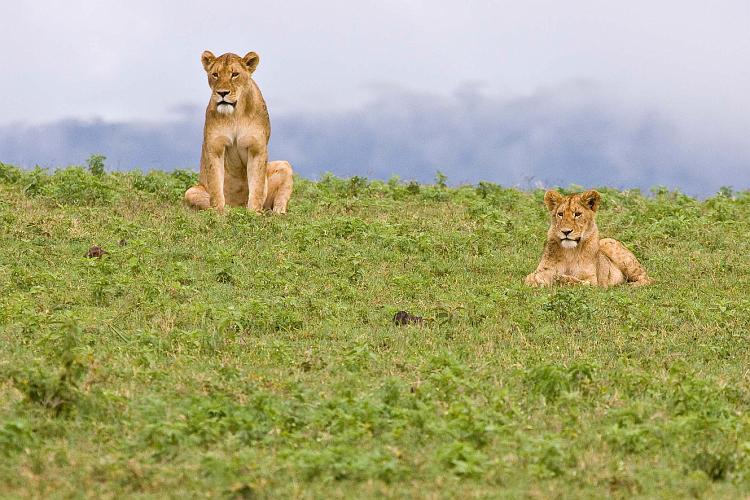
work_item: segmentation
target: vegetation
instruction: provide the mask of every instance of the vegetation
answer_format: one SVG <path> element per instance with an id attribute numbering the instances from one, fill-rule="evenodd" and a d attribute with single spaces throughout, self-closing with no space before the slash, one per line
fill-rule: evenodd
<path id="1" fill-rule="evenodd" d="M 750 487 L 750 194 L 725 190 L 704 202 L 662 188 L 651 195 L 603 189 L 600 233 L 620 239 L 633 250 L 657 282 L 649 287 L 528 289 L 521 280 L 538 262 L 547 225 L 541 191 L 525 192 L 486 183 L 450 188 L 441 176 L 435 185 L 326 177 L 316 183 L 298 178 L 288 216 L 260 216 L 234 208 L 225 216 L 188 210 L 180 204 L 184 189 L 196 180 L 193 172 L 105 173 L 101 157 L 85 167 L 27 171 L 0 165 L 0 497 L 146 496 L 327 497 L 559 496 L 566 497 L 742 496 Z M 399 309 L 425 318 L 423 323 L 396 327 L 391 319 Z M 105 251 L 98 259 L 85 257 L 95 243 Z"/>

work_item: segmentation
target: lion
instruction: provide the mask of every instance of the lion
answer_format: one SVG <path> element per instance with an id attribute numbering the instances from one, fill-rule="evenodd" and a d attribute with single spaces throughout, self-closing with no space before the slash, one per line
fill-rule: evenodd
<path id="1" fill-rule="evenodd" d="M 586 284 L 607 287 L 627 282 L 637 285 L 644 285 L 652 282 L 645 270 L 634 255 L 619 241 L 609 238 L 600 239 L 595 219 L 601 200 L 600 194 L 594 190 L 564 196 L 553 190 L 545 192 L 544 202 L 550 213 L 551 221 L 543 254 L 537 269 L 525 278 L 525 284 L 532 286 L 547 286 L 557 283 Z"/>
<path id="2" fill-rule="evenodd" d="M 266 104 L 259 89 L 252 76 L 259 63 L 259 55 L 251 51 L 242 58 L 230 52 L 217 57 L 209 51 L 205 51 L 200 58 L 207 75 L 211 93 L 206 113 L 198 184 L 188 189 L 185 194 L 185 201 L 189 206 L 199 209 L 213 208 L 222 213 L 226 206 L 245 206 L 256 213 L 267 209 L 280 214 L 286 213 L 293 186 L 293 170 L 288 161 L 268 161 L 267 147 L 270 136 L 270 122 Z"/>

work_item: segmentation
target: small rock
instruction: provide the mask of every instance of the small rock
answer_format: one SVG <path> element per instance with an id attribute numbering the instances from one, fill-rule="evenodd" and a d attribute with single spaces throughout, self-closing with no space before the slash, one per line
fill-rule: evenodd
<path id="1" fill-rule="evenodd" d="M 405 311 L 399 311 L 394 315 L 393 322 L 397 325 L 401 326 L 410 325 L 421 325 L 424 323 L 424 319 L 422 317 L 413 315 Z"/>
<path id="2" fill-rule="evenodd" d="M 90 258 L 101 258 L 104 254 L 109 253 L 103 249 L 99 246 L 97 245 L 93 245 L 88 251 L 85 255 L 85 257 Z"/>

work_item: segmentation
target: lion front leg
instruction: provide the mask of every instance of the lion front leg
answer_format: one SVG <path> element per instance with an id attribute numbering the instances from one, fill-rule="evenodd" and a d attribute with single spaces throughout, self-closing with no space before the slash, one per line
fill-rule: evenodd
<path id="1" fill-rule="evenodd" d="M 585 285 L 591 285 L 596 286 L 600 284 L 597 278 L 596 267 L 590 266 L 586 266 L 575 271 L 575 275 L 566 273 L 561 273 L 556 276 L 557 282 L 562 284 Z"/>
<path id="2" fill-rule="evenodd" d="M 564 284 L 573 284 L 592 285 L 591 279 L 582 279 L 572 275 L 562 274 L 557 277 L 557 282 Z"/>
<path id="3" fill-rule="evenodd" d="M 223 155 L 220 157 L 216 157 L 211 160 L 213 164 L 207 176 L 207 188 L 210 198 L 210 207 L 215 209 L 219 212 L 223 212 L 225 208 L 224 181 Z"/>
<path id="4" fill-rule="evenodd" d="M 555 271 L 551 269 L 545 269 L 543 270 L 538 270 L 526 276 L 524 283 L 529 286 L 538 287 L 550 286 L 555 283 L 556 275 Z"/>
<path id="5" fill-rule="evenodd" d="M 262 212 L 268 189 L 267 168 L 267 151 L 264 147 L 259 151 L 253 151 L 251 148 L 248 154 L 247 172 L 248 184 L 248 198 L 247 209 L 257 212 Z"/>
<path id="6" fill-rule="evenodd" d="M 201 164 L 200 168 L 206 183 L 205 189 L 208 194 L 210 208 L 213 208 L 222 213 L 225 208 L 224 179 L 224 167 L 225 145 L 223 142 L 215 141 L 216 142 L 205 145 L 202 151 Z"/>

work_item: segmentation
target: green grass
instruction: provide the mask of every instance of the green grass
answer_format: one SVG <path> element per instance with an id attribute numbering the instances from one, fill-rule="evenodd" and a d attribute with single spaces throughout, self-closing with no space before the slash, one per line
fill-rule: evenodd
<path id="1" fill-rule="evenodd" d="M 110 174 L 79 168 L 27 171 L 0 165 L 0 497 L 74 497 L 78 496 L 397 497 L 603 497 L 742 496 L 750 487 L 750 194 L 726 191 L 704 202 L 661 189 L 651 196 L 605 189 L 598 219 L 601 235 L 619 238 L 635 252 L 657 283 L 648 287 L 528 289 L 521 281 L 538 263 L 547 224 L 542 191 L 524 192 L 488 184 L 448 188 L 442 178 L 433 186 L 327 177 L 317 183 L 298 178 L 288 216 L 259 216 L 234 208 L 224 217 L 183 208 L 180 196 L 195 179 L 192 173 Z M 396 327 L 390 320 L 401 309 L 429 318 L 427 326 Z M 83 257 L 93 243 L 109 252 L 100 259 Z"/>

